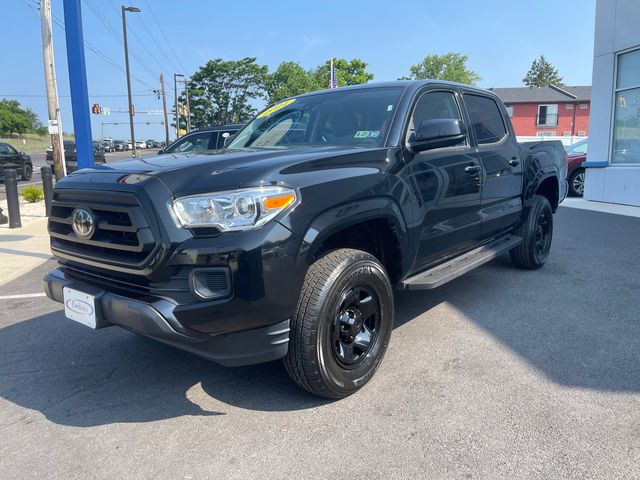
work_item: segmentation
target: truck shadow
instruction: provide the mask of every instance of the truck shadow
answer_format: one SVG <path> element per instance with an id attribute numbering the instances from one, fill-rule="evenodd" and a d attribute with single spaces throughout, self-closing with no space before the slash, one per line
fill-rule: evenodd
<path id="1" fill-rule="evenodd" d="M 610 224 L 611 218 L 594 218 L 595 212 L 573 212 L 570 217 L 561 212 L 554 252 L 545 268 L 534 272 L 513 270 L 507 257 L 503 257 L 436 290 L 417 292 L 396 292 L 396 328 L 411 328 L 410 321 L 419 322 L 435 319 L 428 312 L 445 301 L 467 320 L 506 346 L 516 355 L 553 382 L 572 388 L 640 393 L 640 326 L 637 309 L 632 310 L 640 284 L 640 256 L 634 234 L 640 225 L 640 220 L 620 217 Z M 10 324 L 0 330 L 0 396 L 16 405 L 39 412 L 49 420 L 59 424 L 83 427 L 128 422 L 148 422 L 182 416 L 213 416 L 237 413 L 237 409 L 265 411 L 291 411 L 319 407 L 328 402 L 303 392 L 289 379 L 280 362 L 241 368 L 225 368 L 117 328 L 92 331 L 65 319 L 60 309 L 30 319 L 29 310 L 35 307 L 17 302 L 2 308 L 26 319 L 13 318 L 8 322 L 6 313 L 0 313 L 0 322 Z M 409 340 L 418 343 L 433 341 L 415 334 Z M 392 338 L 389 349 L 400 348 Z M 598 228 L 587 227 L 597 220 Z"/>

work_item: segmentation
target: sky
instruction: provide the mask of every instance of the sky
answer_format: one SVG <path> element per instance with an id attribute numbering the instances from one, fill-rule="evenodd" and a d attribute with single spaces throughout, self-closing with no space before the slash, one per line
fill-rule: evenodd
<path id="1" fill-rule="evenodd" d="M 130 0 L 127 4 L 139 7 L 142 12 L 128 14 L 129 45 L 134 54 L 130 57 L 135 111 L 161 110 L 162 103 L 152 91 L 159 88 L 159 73 L 163 72 L 167 83 L 168 105 L 171 109 L 173 93 L 173 73 L 192 74 L 210 59 L 221 58 L 231 60 L 254 57 L 273 72 L 282 61 L 296 61 L 306 68 L 313 68 L 331 58 L 359 58 L 367 62 L 375 81 L 389 81 L 408 74 L 409 67 L 429 55 L 456 51 L 469 56 L 468 67 L 483 76 L 477 87 L 519 87 L 533 60 L 543 54 L 559 71 L 566 85 L 591 85 L 596 0 L 465 0 L 444 2 L 440 0 L 380 0 L 324 2 L 245 0 L 241 1 L 189 0 Z M 119 40 L 122 29 L 119 0 L 82 0 L 84 40 L 98 53 L 85 49 L 90 104 L 97 103 L 114 111 L 110 116 L 91 115 L 93 137 L 128 138 L 128 115 L 114 110 L 126 111 L 127 105 L 123 47 Z M 39 15 L 36 9 L 40 0 L 0 0 L 3 7 L 3 26 L 0 30 L 0 98 L 11 98 L 34 110 L 46 125 L 47 115 Z M 64 31 L 54 24 L 54 48 L 63 127 L 66 132 L 73 130 Z M 136 124 L 136 138 L 162 140 L 165 128 L 158 124 Z M 54 18 L 64 22 L 63 0 L 51 0 Z M 162 116 L 137 114 L 135 122 L 161 122 Z M 101 125 L 101 122 L 119 122 L 119 125 Z"/>

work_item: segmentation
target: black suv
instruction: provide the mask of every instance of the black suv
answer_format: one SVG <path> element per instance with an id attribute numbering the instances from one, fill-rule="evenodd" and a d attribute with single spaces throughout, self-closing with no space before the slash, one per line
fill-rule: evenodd
<path id="1" fill-rule="evenodd" d="M 158 152 L 158 154 L 183 153 L 196 153 L 209 150 L 214 150 L 224 148 L 225 141 L 236 133 L 243 126 L 238 124 L 230 124 L 232 125 L 213 126 L 195 130 L 179 138 L 169 145 Z"/>
<path id="2" fill-rule="evenodd" d="M 18 151 L 8 143 L 0 143 L 0 179 L 4 179 L 4 170 L 11 169 L 16 170 L 19 177 L 24 181 L 28 181 L 32 178 L 33 166 L 30 156 L 23 152 Z"/>
<path id="3" fill-rule="evenodd" d="M 167 155 L 128 160 L 100 168 L 79 171 L 56 183 L 49 221 L 52 251 L 60 264 L 43 279 L 47 297 L 63 303 L 67 317 L 94 328 L 118 325 L 231 367 L 283 358 L 287 371 L 300 386 L 318 395 L 334 398 L 348 396 L 368 382 L 383 358 L 393 327 L 394 289 L 432 289 L 508 251 L 517 268 L 538 269 L 548 260 L 553 231 L 553 213 L 566 195 L 566 155 L 560 141 L 518 144 L 505 107 L 493 93 L 458 84 L 433 81 L 407 81 L 346 87 L 294 97 L 263 110 L 238 133 L 226 149 L 179 156 Z"/>
<path id="4" fill-rule="evenodd" d="M 71 141 L 64 141 L 65 161 L 67 173 L 70 173 L 77 170 L 77 155 L 75 142 Z M 106 160 L 104 152 L 104 149 L 99 146 L 97 142 L 93 142 L 94 163 L 99 164 L 106 164 Z M 49 147 L 45 153 L 46 163 L 52 167 L 54 166 L 53 150 Z"/>

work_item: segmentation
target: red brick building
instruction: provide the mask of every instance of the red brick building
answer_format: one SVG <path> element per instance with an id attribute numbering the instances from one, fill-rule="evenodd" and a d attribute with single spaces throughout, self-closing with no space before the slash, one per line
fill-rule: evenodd
<path id="1" fill-rule="evenodd" d="M 591 96 L 591 86 L 585 86 L 543 87 L 495 88 L 489 89 L 500 97 L 507 107 L 517 136 L 589 136 L 589 120 Z"/>

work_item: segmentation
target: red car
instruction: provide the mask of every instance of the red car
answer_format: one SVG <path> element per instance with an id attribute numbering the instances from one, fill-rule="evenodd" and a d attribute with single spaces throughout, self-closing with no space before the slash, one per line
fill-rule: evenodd
<path id="1" fill-rule="evenodd" d="M 569 189 L 569 194 L 573 196 L 578 196 L 582 197 L 584 192 L 585 170 L 581 165 L 586 161 L 588 146 L 588 140 L 586 139 L 574 144 L 566 148 L 568 159 L 568 167 L 567 178 Z"/>

